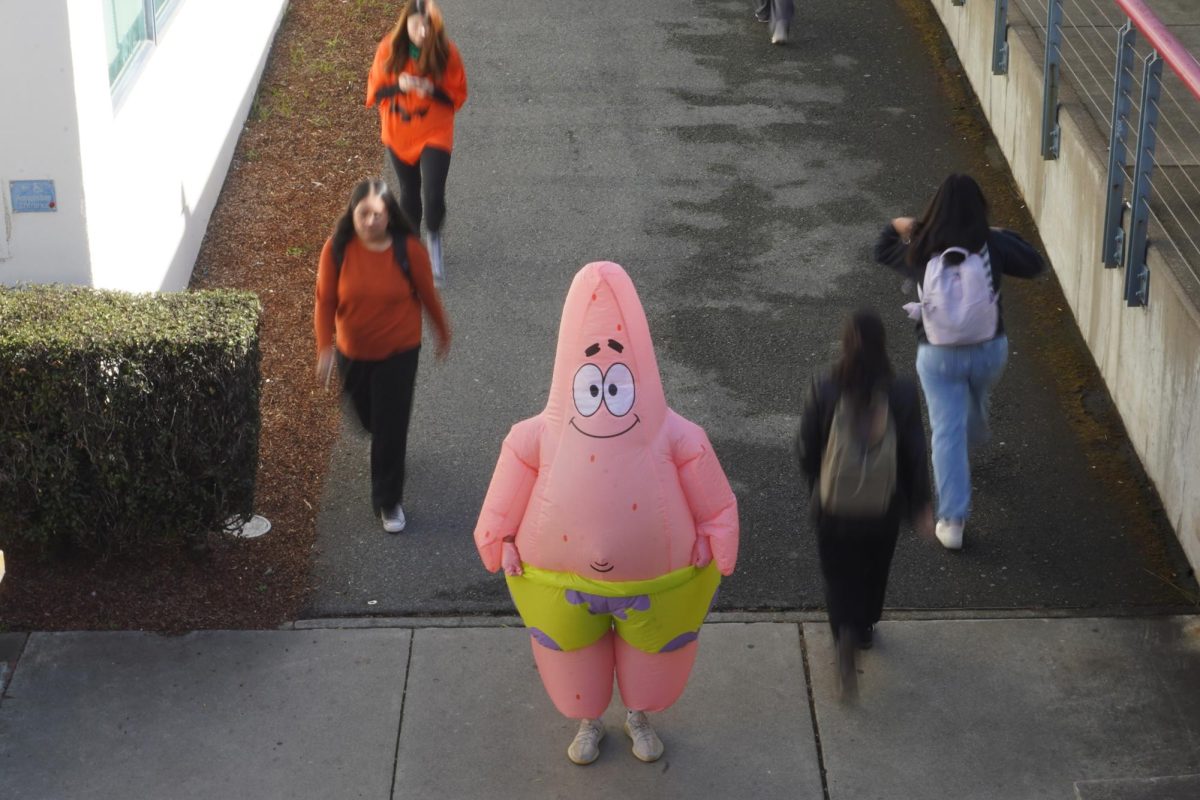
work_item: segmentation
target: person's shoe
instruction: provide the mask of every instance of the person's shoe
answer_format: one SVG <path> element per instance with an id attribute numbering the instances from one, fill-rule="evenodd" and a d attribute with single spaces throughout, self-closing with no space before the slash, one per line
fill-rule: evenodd
<path id="1" fill-rule="evenodd" d="M 936 525 L 935 532 L 936 536 L 939 541 L 946 549 L 955 550 L 959 550 L 962 548 L 963 536 L 963 524 L 961 521 L 939 520 Z"/>
<path id="2" fill-rule="evenodd" d="M 428 232 L 426 235 L 426 245 L 430 259 L 435 287 L 441 289 L 444 285 L 445 279 L 441 240 L 440 232 Z"/>
<path id="3" fill-rule="evenodd" d="M 782 45 L 787 43 L 788 39 L 788 35 L 787 26 L 781 23 L 774 26 L 770 40 L 771 44 L 776 45 Z"/>
<path id="4" fill-rule="evenodd" d="M 840 699 L 844 702 L 853 702 L 857 697 L 857 672 L 855 662 L 855 648 L 856 638 L 850 628 L 843 628 L 837 640 L 837 665 Z"/>
<path id="5" fill-rule="evenodd" d="M 578 765 L 587 765 L 592 763 L 599 757 L 599 744 L 605 734 L 605 730 L 600 720 L 582 719 L 580 723 L 579 729 L 569 747 L 567 752 L 569 760 Z"/>
<path id="6" fill-rule="evenodd" d="M 757 22 L 764 23 L 768 23 L 770 20 L 770 14 L 756 11 L 754 14 L 754 17 Z"/>
<path id="7" fill-rule="evenodd" d="M 663 744 L 648 720 L 645 712 L 629 710 L 624 725 L 624 730 L 633 742 L 632 753 L 640 760 L 648 763 L 656 761 L 662 756 L 664 749 Z"/>
<path id="8" fill-rule="evenodd" d="M 868 650 L 872 648 L 874 643 L 874 636 L 873 625 L 868 625 L 858 631 L 857 642 L 857 647 L 862 650 Z"/>
<path id="9" fill-rule="evenodd" d="M 402 532 L 405 528 L 406 524 L 406 518 L 401 504 L 397 503 L 392 509 L 385 509 L 381 511 L 382 524 L 385 532 L 394 534 Z"/>

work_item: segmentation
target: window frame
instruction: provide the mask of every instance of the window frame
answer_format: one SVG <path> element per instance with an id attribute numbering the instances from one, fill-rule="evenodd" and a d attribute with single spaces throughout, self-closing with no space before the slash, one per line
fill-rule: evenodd
<path id="1" fill-rule="evenodd" d="M 116 80 L 110 83 L 110 92 L 114 109 L 118 107 L 127 95 L 151 54 L 163 36 L 183 0 L 169 0 L 156 12 L 156 0 L 141 0 L 146 23 L 146 37 L 130 55 L 119 71 Z"/>

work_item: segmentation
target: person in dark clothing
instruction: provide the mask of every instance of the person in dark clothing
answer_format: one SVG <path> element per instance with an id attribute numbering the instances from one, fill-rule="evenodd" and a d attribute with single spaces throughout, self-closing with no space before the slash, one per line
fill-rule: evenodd
<path id="1" fill-rule="evenodd" d="M 1030 279 L 1043 271 L 1045 263 L 1036 250 L 1013 231 L 988 227 L 988 204 L 979 186 L 969 175 L 953 174 L 942 183 L 921 219 L 902 217 L 892 220 L 879 235 L 874 252 L 876 261 L 898 271 L 921 287 L 925 280 L 927 267 L 940 257 L 962 256 L 951 247 L 982 256 L 988 265 L 995 302 L 996 325 L 992 337 L 972 344 L 932 345 L 920 318 L 915 326 L 918 343 L 917 370 L 929 409 L 932 432 L 932 457 L 938 497 L 936 536 L 946 549 L 960 550 L 971 498 L 969 449 L 985 442 L 989 434 L 987 421 L 990 393 L 1002 374 L 1008 357 L 1008 339 L 1005 332 L 1000 291 L 1002 274 Z"/>
<path id="2" fill-rule="evenodd" d="M 814 520 L 830 624 L 837 646 L 839 674 L 843 695 L 847 700 L 856 694 L 855 647 L 869 648 L 873 641 L 873 627 L 881 617 L 888 576 L 902 517 L 911 517 L 919 532 L 932 535 L 933 522 L 925 444 L 916 385 L 912 380 L 895 377 L 888 358 L 883 323 L 873 310 L 854 313 L 843 329 L 841 357 L 828 373 L 814 378 L 807 397 L 795 443 L 800 469 L 810 489 L 810 512 Z M 847 516 L 834 513 L 821 502 L 828 484 L 821 478 L 839 406 L 850 412 L 851 423 L 861 429 L 894 427 L 894 482 L 877 515 Z M 876 415 L 875 406 L 887 412 Z"/>

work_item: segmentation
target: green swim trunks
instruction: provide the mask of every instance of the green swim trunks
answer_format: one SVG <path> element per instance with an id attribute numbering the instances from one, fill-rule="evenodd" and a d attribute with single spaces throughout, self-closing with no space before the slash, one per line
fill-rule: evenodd
<path id="1" fill-rule="evenodd" d="M 524 576 L 506 576 L 508 587 L 517 609 L 534 639 L 549 649 L 564 651 L 578 650 L 595 643 L 613 628 L 625 642 L 647 653 L 672 652 L 697 639 L 699 629 L 715 600 L 720 578 L 715 562 L 703 568 L 688 566 L 654 579 L 638 581 L 600 581 L 570 573 L 549 571 L 523 564 Z"/>

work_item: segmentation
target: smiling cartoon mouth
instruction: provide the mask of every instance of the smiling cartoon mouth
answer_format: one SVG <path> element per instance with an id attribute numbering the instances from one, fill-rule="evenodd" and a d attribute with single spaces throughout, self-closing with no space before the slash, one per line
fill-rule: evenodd
<path id="1" fill-rule="evenodd" d="M 603 439 L 614 438 L 622 435 L 633 429 L 640 421 L 640 417 L 635 414 L 633 423 L 625 429 L 617 433 L 605 435 L 592 434 L 585 431 L 576 425 L 574 416 L 570 419 L 569 424 L 582 434 L 591 438 Z"/>
<path id="2" fill-rule="evenodd" d="M 608 562 L 592 562 L 590 565 L 593 570 L 602 573 L 606 573 L 612 571 L 615 565 L 613 565 Z"/>

